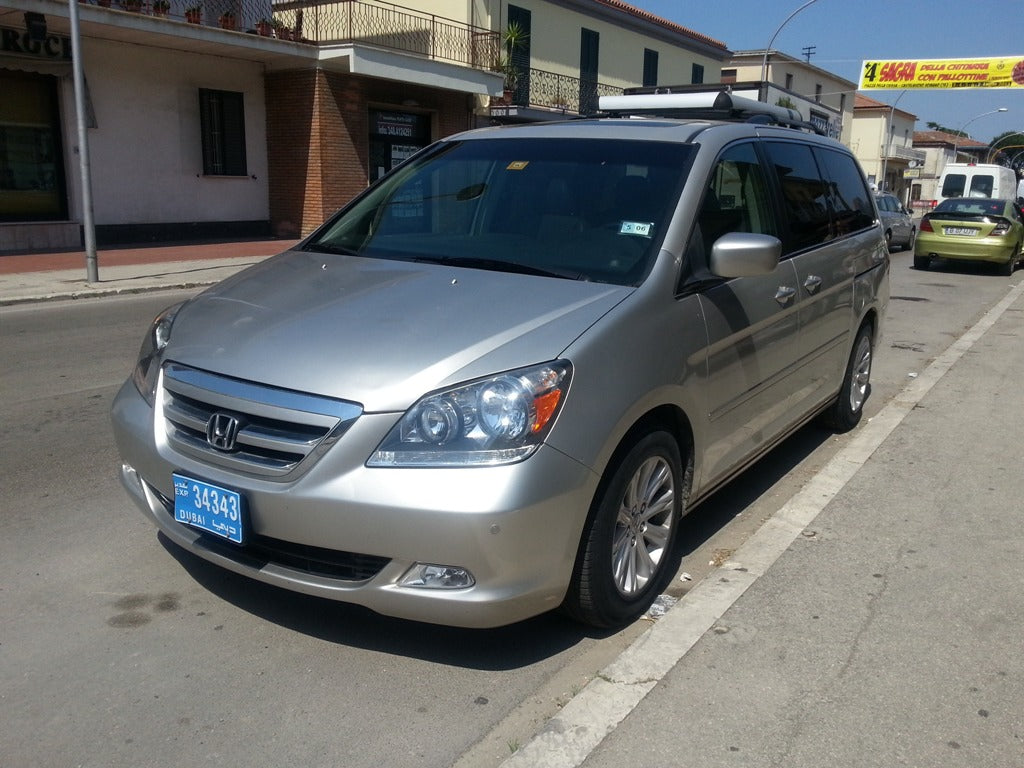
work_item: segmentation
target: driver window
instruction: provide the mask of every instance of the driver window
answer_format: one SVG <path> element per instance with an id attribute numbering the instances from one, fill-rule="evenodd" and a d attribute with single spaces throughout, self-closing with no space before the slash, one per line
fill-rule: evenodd
<path id="1" fill-rule="evenodd" d="M 730 232 L 744 232 L 777 235 L 777 230 L 768 193 L 765 173 L 752 143 L 746 143 L 728 148 L 719 159 L 711 175 L 693 237 L 701 239 L 696 253 L 703 256 L 705 266 L 708 262 L 712 246 L 717 239 Z"/>

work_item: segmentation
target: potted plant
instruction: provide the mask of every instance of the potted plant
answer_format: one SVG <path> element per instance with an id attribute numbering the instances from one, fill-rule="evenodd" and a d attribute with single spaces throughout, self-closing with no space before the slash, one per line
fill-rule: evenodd
<path id="1" fill-rule="evenodd" d="M 236 30 L 236 15 L 234 11 L 229 10 L 222 13 L 219 18 L 219 24 L 222 29 L 231 30 Z"/>
<path id="2" fill-rule="evenodd" d="M 292 31 L 285 23 L 276 18 L 271 21 L 275 32 L 278 39 L 287 40 L 291 40 L 293 36 Z"/>
<path id="3" fill-rule="evenodd" d="M 262 18 L 257 21 L 256 25 L 257 33 L 261 36 L 265 36 L 269 37 L 273 35 L 274 26 L 271 20 L 264 18 Z"/>
<path id="4" fill-rule="evenodd" d="M 504 75 L 504 101 L 509 104 L 518 87 L 518 82 L 520 75 L 520 67 L 513 62 L 513 55 L 518 47 L 522 45 L 527 36 L 521 25 L 514 21 L 510 21 L 507 25 L 502 37 L 502 46 L 503 50 L 499 55 L 494 69 Z"/>
<path id="5" fill-rule="evenodd" d="M 153 0 L 152 5 L 152 15 L 159 17 L 166 17 L 170 8 L 170 4 L 169 0 Z"/>
<path id="6" fill-rule="evenodd" d="M 202 6 L 197 4 L 190 6 L 185 9 L 185 18 L 188 23 L 196 24 L 200 24 L 202 16 Z"/>
<path id="7" fill-rule="evenodd" d="M 141 12 L 142 6 L 142 0 L 120 0 L 120 5 L 125 11 L 134 12 Z"/>

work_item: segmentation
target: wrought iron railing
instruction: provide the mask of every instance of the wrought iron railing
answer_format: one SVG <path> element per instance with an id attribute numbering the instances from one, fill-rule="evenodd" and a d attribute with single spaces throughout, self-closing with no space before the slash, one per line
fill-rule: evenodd
<path id="1" fill-rule="evenodd" d="M 375 45 L 439 60 L 485 69 L 494 67 L 499 60 L 500 36 L 497 32 L 389 3 L 367 2 L 360 0 L 79 0 L 86 4 L 244 32 L 249 32 L 312 44 L 356 42 Z"/>
<path id="2" fill-rule="evenodd" d="M 314 44 L 356 42 L 374 45 L 481 69 L 494 69 L 501 50 L 500 35 L 493 31 L 389 3 L 369 2 L 362 0 L 79 0 L 84 3 L 125 11 Z M 538 107 L 575 114 L 588 114 L 596 112 L 600 95 L 621 95 L 623 88 L 535 68 L 519 71 L 515 89 L 507 103 L 521 106 Z"/>
<path id="3" fill-rule="evenodd" d="M 83 4 L 90 4 L 118 11 L 136 13 L 236 31 L 257 33 L 267 36 L 277 36 L 270 0 L 78 0 Z M 279 36 L 287 38 L 287 30 L 283 30 Z"/>
<path id="4" fill-rule="evenodd" d="M 590 114 L 597 111 L 599 97 L 605 95 L 622 95 L 623 88 L 544 70 L 532 68 L 519 73 L 516 87 L 505 104 L 552 109 L 574 114 Z"/>
<path id="5" fill-rule="evenodd" d="M 330 43 L 359 42 L 420 55 L 433 59 L 480 68 L 491 68 L 499 59 L 500 39 L 497 32 L 389 3 L 343 0 L 272 0 L 274 16 L 300 35 L 302 39 L 321 44 Z"/>

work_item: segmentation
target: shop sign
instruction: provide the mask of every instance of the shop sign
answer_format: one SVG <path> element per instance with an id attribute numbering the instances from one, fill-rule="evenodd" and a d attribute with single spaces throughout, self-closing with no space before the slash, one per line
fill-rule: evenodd
<path id="1" fill-rule="evenodd" d="M 373 131 L 376 135 L 406 138 L 416 137 L 419 120 L 419 115 L 391 112 L 377 112 Z"/>
<path id="2" fill-rule="evenodd" d="M 35 57 L 55 61 L 72 61 L 72 48 L 70 38 L 49 34 L 41 41 L 31 40 L 28 31 L 4 27 L 0 27 L 0 53 Z"/>
<path id="3" fill-rule="evenodd" d="M 884 89 L 1020 88 L 1024 88 L 1024 55 L 1010 57 L 933 60 L 863 60 L 859 90 Z"/>

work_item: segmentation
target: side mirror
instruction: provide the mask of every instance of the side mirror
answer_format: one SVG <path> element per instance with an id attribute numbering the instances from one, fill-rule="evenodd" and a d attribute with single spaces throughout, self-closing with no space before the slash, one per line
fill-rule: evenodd
<path id="1" fill-rule="evenodd" d="M 769 235 L 739 232 L 732 232 L 722 236 L 712 245 L 709 268 L 713 274 L 725 278 L 765 275 L 772 273 L 778 265 L 782 251 L 782 243 L 778 238 Z"/>

